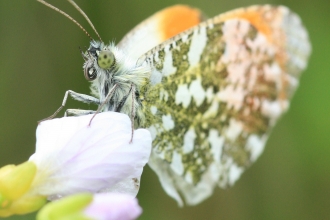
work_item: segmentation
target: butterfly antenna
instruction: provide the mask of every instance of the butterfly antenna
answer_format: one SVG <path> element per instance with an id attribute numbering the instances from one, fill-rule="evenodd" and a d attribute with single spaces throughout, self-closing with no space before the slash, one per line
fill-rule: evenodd
<path id="1" fill-rule="evenodd" d="M 100 40 L 102 42 L 103 42 L 99 34 L 94 26 L 88 17 L 82 9 L 72 0 L 68 0 L 69 2 L 70 3 L 76 8 L 87 21 L 90 25 Z"/>
<path id="2" fill-rule="evenodd" d="M 70 16 L 61 10 L 52 5 L 48 3 L 43 0 L 37 0 L 37 1 L 54 10 L 58 12 L 66 17 L 76 24 L 90 39 L 92 42 L 93 40 L 93 39 L 89 33 L 75 20 Z"/>

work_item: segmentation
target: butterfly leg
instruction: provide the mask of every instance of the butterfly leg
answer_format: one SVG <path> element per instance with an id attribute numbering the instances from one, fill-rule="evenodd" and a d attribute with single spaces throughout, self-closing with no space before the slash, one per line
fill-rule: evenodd
<path id="1" fill-rule="evenodd" d="M 97 111 L 92 110 L 88 110 L 74 109 L 67 109 L 65 112 L 65 113 L 64 117 L 71 116 L 79 116 L 91 114 L 93 114 Z"/>
<path id="2" fill-rule="evenodd" d="M 118 105 L 115 110 L 115 112 L 120 112 L 126 101 L 129 95 L 132 94 L 132 106 L 131 113 L 132 133 L 130 141 L 131 144 L 132 142 L 134 129 L 134 125 L 135 109 L 134 105 L 135 95 L 135 91 L 134 86 L 132 83 L 130 89 L 128 92 L 120 101 Z"/>
<path id="3" fill-rule="evenodd" d="M 115 84 L 111 89 L 106 97 L 106 98 L 102 104 L 100 105 L 99 106 L 97 110 L 94 114 L 89 123 L 89 127 L 91 125 L 92 121 L 96 115 L 96 114 L 100 112 L 106 103 L 109 102 L 109 101 L 118 85 L 119 84 Z"/>
<path id="4" fill-rule="evenodd" d="M 69 91 L 66 91 L 64 98 L 62 102 L 62 105 L 56 110 L 54 114 L 46 118 L 39 121 L 38 120 L 38 124 L 43 121 L 51 119 L 53 119 L 65 105 L 69 94 L 74 100 L 80 101 L 86 103 L 92 103 L 98 105 L 99 105 L 100 102 L 99 99 L 96 98 L 88 95 L 77 93 L 71 90 L 67 90 Z"/>
<path id="5" fill-rule="evenodd" d="M 130 89 L 126 95 L 121 99 L 117 107 L 116 106 L 115 112 L 120 112 L 126 101 L 132 90 L 132 84 L 130 88 Z"/>
<path id="6" fill-rule="evenodd" d="M 132 142 L 134 131 L 134 126 L 135 110 L 135 87 L 132 83 L 131 86 L 131 91 L 132 97 L 131 112 L 131 138 L 129 143 L 133 143 Z"/>

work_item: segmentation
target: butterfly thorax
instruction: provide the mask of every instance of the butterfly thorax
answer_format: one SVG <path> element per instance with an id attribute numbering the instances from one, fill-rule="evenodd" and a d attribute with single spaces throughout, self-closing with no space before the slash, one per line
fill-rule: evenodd
<path id="1" fill-rule="evenodd" d="M 136 61 L 132 60 L 122 51 L 115 47 L 113 43 L 106 45 L 104 43 L 92 41 L 89 48 L 83 55 L 85 62 L 83 66 L 84 70 L 85 78 L 92 83 L 91 88 L 92 94 L 99 98 L 101 104 L 105 103 L 102 111 L 114 111 L 124 113 L 130 116 L 135 115 L 135 118 L 138 125 L 142 123 L 144 117 L 142 111 L 142 98 L 141 90 L 148 84 L 150 75 L 150 68 L 143 66 L 136 66 Z"/>

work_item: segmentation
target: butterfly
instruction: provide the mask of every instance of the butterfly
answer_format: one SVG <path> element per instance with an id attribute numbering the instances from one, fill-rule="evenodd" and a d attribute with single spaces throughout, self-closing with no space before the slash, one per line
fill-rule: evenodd
<path id="1" fill-rule="evenodd" d="M 298 85 L 300 74 L 306 67 L 311 50 L 308 34 L 297 15 L 284 6 L 261 5 L 237 9 L 207 20 L 200 10 L 184 5 L 176 5 L 164 9 L 148 18 L 134 28 L 116 45 L 112 42 L 108 45 L 101 41 L 91 40 L 89 48 L 82 55 L 85 61 L 83 66 L 85 78 L 91 82 L 92 96 L 77 93 L 71 90 L 67 91 L 61 107 L 52 117 L 64 106 L 68 95 L 77 100 L 98 105 L 98 111 L 115 111 L 129 115 L 132 119 L 134 128 L 147 128 L 151 133 L 153 140 L 153 148 L 149 162 L 150 167 L 155 171 L 166 193 L 180 204 L 196 205 L 211 195 L 216 186 L 223 188 L 234 185 L 245 169 L 251 165 L 261 154 L 271 131 L 280 117 L 289 107 L 289 102 Z M 95 113 L 95 111 L 69 109 L 65 111 L 69 115 L 79 115 Z M 76 7 L 74 1 L 68 0 Z M 89 22 L 87 16 L 81 12 Z"/>

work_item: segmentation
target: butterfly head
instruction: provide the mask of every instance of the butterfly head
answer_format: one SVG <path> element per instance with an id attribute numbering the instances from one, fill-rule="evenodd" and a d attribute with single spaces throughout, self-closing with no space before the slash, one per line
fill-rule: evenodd
<path id="1" fill-rule="evenodd" d="M 92 41 L 90 45 L 90 46 L 84 54 L 82 51 L 82 55 L 85 61 L 84 66 L 83 64 L 85 78 L 89 81 L 94 81 L 102 71 L 103 69 L 105 71 L 110 70 L 115 66 L 116 62 L 115 56 L 114 54 L 109 47 L 105 46 L 103 43 Z"/>

